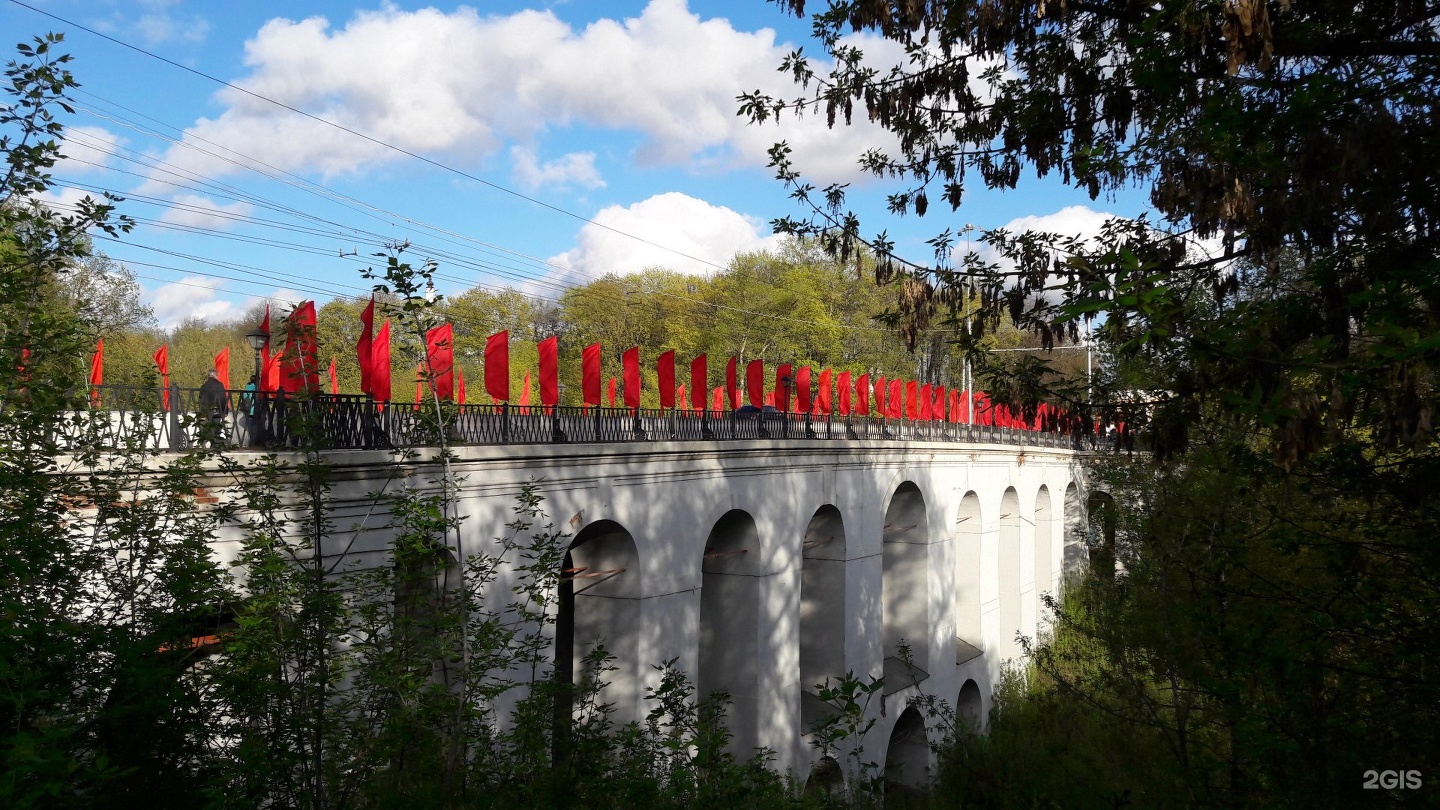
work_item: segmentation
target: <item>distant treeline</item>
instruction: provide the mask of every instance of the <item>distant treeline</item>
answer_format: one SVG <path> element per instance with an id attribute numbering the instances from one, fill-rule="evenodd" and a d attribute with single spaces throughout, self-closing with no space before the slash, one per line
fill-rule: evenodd
<path id="1" fill-rule="evenodd" d="M 509 288 L 497 290 L 477 287 L 441 301 L 434 313 L 453 324 L 456 363 L 463 371 L 473 402 L 480 398 L 485 337 L 503 329 L 510 331 L 512 395 L 518 397 L 524 374 L 537 372 L 536 342 L 552 335 L 559 336 L 561 404 L 580 404 L 580 350 L 590 343 L 601 342 L 605 376 L 620 376 L 620 352 L 631 346 L 641 347 L 645 407 L 658 406 L 654 358 L 668 349 L 677 351 L 678 382 L 688 382 L 687 361 L 702 353 L 709 355 L 710 388 L 722 384 L 726 358 L 834 368 L 960 386 L 961 364 L 952 325 L 936 324 L 910 353 L 898 335 L 875 319 L 893 306 L 896 293 L 796 242 L 775 253 L 739 254 L 726 270 L 705 278 L 657 268 L 628 276 L 610 275 L 569 289 L 552 301 Z M 105 343 L 105 383 L 125 385 L 155 385 L 153 352 L 168 342 L 171 381 L 183 387 L 198 386 L 220 350 L 231 348 L 231 387 L 241 388 L 253 373 L 254 355 L 244 337 L 265 317 L 262 304 L 233 321 L 215 324 L 191 318 L 168 332 L 156 327 L 146 311 L 138 317 L 95 319 Z M 341 393 L 359 393 L 359 373 L 355 347 L 361 328 L 360 315 L 369 298 L 341 298 L 319 304 L 317 326 L 322 374 L 334 357 Z M 392 327 L 393 399 L 411 399 L 421 343 L 417 335 L 404 333 L 397 318 Z M 998 347 L 1024 346 L 1027 337 L 1013 330 L 1003 330 L 990 340 Z M 271 315 L 276 352 L 288 305 L 272 304 Z M 111 309 L 140 309 L 137 285 L 130 300 L 109 302 Z M 1057 364 L 1085 362 L 1062 351 L 1051 359 Z M 125 269 L 106 263 L 109 275 L 125 276 Z M 375 319 L 378 330 L 386 303 L 382 295 Z"/>

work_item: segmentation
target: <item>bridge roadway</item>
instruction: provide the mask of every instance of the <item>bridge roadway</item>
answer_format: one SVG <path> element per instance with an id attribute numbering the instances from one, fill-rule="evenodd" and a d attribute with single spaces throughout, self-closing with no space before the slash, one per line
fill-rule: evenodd
<path id="1" fill-rule="evenodd" d="M 570 533 L 571 565 L 592 572 L 625 569 L 620 575 L 574 580 L 574 613 L 558 618 L 562 627 L 573 623 L 576 664 L 598 637 L 618 659 L 603 699 L 614 703 L 618 721 L 643 719 L 648 710 L 643 694 L 659 680 L 653 665 L 675 658 L 704 692 L 725 688 L 734 699 L 728 714 L 737 755 L 764 745 L 775 752 L 774 764 L 803 780 L 820 759 L 809 732 L 823 710 L 813 685 L 848 672 L 885 679 L 884 696 L 869 707 L 877 724 L 865 740 L 866 759 L 887 767 L 891 779 L 918 784 L 932 760 L 926 742 L 940 732 L 906 705 L 921 691 L 945 699 L 970 723 L 982 723 L 1003 665 L 1019 656 L 1016 634 L 1034 637 L 1042 618 L 1038 594 L 1055 591 L 1066 572 L 1084 559 L 1082 454 L 1067 447 L 1026 446 L 1024 436 L 1007 433 L 1006 443 L 894 441 L 666 441 L 457 447 L 453 471 L 462 480 L 459 505 L 465 554 L 495 551 L 523 483 L 536 480 L 553 523 Z M 362 564 L 386 564 L 386 515 L 374 513 L 373 491 L 402 484 L 422 486 L 437 473 L 433 459 L 398 466 L 390 453 L 376 450 L 332 451 L 334 526 L 326 551 Z M 902 640 L 913 650 L 913 673 L 896 657 Z M 492 591 L 509 600 L 509 572 Z"/>

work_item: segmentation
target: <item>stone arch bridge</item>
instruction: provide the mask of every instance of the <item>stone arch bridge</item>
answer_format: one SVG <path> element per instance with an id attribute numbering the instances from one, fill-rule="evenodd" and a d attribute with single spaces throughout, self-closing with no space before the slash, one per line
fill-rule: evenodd
<path id="1" fill-rule="evenodd" d="M 804 778 L 821 760 L 810 733 L 825 710 L 814 685 L 847 674 L 885 678 L 884 696 L 869 707 L 876 724 L 864 743 L 893 782 L 922 783 L 936 733 L 907 702 L 921 692 L 944 698 L 973 726 L 984 722 L 1002 666 L 1020 655 L 1016 634 L 1033 637 L 1044 628 L 1040 594 L 1052 592 L 1085 557 L 1083 452 L 1061 446 L 1034 446 L 998 431 L 973 442 L 867 440 L 697 441 L 465 446 L 454 449 L 453 473 L 462 480 L 458 505 L 466 554 L 488 549 L 503 532 L 522 486 L 537 481 L 549 518 L 569 532 L 568 580 L 563 582 L 557 656 L 578 662 L 599 638 L 617 658 L 603 699 L 614 704 L 619 722 L 645 718 L 645 692 L 659 681 L 654 665 L 675 658 L 704 694 L 723 688 L 733 697 L 728 714 L 735 752 L 743 756 L 762 745 L 775 753 L 774 765 Z M 333 451 L 332 525 L 358 527 L 329 537 L 327 552 L 383 562 L 388 543 L 370 493 L 397 474 L 393 455 L 382 450 Z M 407 464 L 405 484 L 419 484 L 438 472 L 424 458 Z M 902 642 L 912 651 L 913 669 L 899 660 Z"/>

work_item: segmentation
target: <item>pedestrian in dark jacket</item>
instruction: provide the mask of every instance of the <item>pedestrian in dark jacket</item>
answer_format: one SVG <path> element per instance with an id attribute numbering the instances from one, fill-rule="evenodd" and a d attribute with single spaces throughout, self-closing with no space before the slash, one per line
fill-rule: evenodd
<path id="1" fill-rule="evenodd" d="M 230 410 L 227 391 L 218 378 L 218 372 L 212 368 L 200 387 L 198 415 L 204 420 L 200 426 L 202 432 L 201 441 L 207 441 L 213 446 L 222 446 L 224 442 L 224 424 Z"/>

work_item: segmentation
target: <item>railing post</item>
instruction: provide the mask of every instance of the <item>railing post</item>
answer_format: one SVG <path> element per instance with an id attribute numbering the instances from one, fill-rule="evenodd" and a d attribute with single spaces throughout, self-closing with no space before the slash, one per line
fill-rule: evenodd
<path id="1" fill-rule="evenodd" d="M 554 443 L 563 443 L 567 442 L 567 438 L 560 425 L 560 404 L 551 405 L 552 423 L 552 428 L 551 441 Z"/>
<path id="2" fill-rule="evenodd" d="M 501 405 L 502 411 L 502 424 L 501 437 L 502 443 L 509 443 L 511 438 L 510 419 L 510 410 L 509 403 L 507 402 Z"/>

